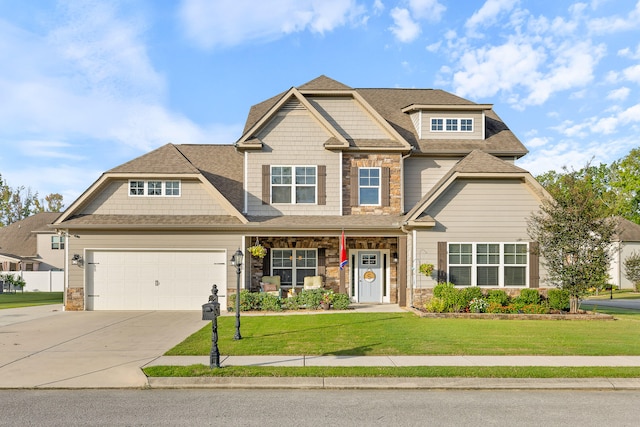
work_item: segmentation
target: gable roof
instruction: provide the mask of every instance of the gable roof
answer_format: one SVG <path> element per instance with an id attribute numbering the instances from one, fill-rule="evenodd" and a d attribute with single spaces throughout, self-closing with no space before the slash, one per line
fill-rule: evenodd
<path id="1" fill-rule="evenodd" d="M 407 225 L 412 226 L 417 226 L 434 225 L 432 219 L 428 216 L 429 221 L 422 221 L 424 211 L 459 178 L 506 178 L 521 179 L 529 185 L 540 200 L 551 197 L 529 172 L 510 163 L 502 160 L 492 155 L 480 150 L 474 150 L 460 161 L 432 187 L 412 209 L 405 216 Z"/>
<path id="2" fill-rule="evenodd" d="M 0 228 L 0 254 L 21 258 L 37 256 L 37 232 L 50 233 L 54 233 L 47 225 L 53 223 L 60 214 L 59 212 L 41 212 L 24 219 Z"/>
<path id="3" fill-rule="evenodd" d="M 622 242 L 640 242 L 640 225 L 621 217 L 617 217 L 616 239 Z"/>
<path id="4" fill-rule="evenodd" d="M 445 91 L 437 89 L 360 88 L 352 88 L 322 75 L 296 88 L 304 95 L 317 94 L 330 94 L 335 95 L 342 91 L 346 95 L 356 96 L 381 118 L 400 138 L 404 143 L 412 146 L 415 154 L 425 154 L 454 155 L 467 154 L 474 150 L 479 149 L 497 156 L 513 156 L 520 157 L 529 152 L 489 105 L 478 104 Z M 411 120 L 410 115 L 405 112 L 410 106 L 440 106 L 459 109 L 466 107 L 483 110 L 485 119 L 485 139 L 420 139 Z M 248 139 L 247 133 L 270 112 L 287 92 L 284 92 L 251 107 L 243 131 L 243 138 Z M 350 145 L 355 148 L 369 146 L 367 141 L 355 141 Z"/>
<path id="5" fill-rule="evenodd" d="M 78 215 L 77 212 L 90 201 L 92 196 L 105 187 L 109 181 L 116 178 L 131 177 L 140 178 L 145 176 L 164 177 L 182 176 L 200 180 L 212 196 L 229 212 L 229 216 L 235 218 L 240 223 L 247 223 L 246 218 L 240 213 L 244 203 L 242 186 L 243 176 L 243 155 L 237 152 L 233 146 L 209 144 L 193 145 L 176 145 L 169 143 L 106 172 L 88 189 L 56 220 L 56 224 L 85 225 L 99 221 L 105 224 L 138 224 L 144 218 L 131 215 L 132 218 L 125 219 L 121 216 L 113 223 L 100 215 Z M 228 219 L 222 218 L 221 222 L 226 223 Z"/>

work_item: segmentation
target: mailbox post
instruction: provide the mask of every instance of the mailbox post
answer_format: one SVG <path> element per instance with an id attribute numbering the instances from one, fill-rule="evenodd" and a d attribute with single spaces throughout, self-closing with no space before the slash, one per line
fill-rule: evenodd
<path id="1" fill-rule="evenodd" d="M 209 302 L 202 305 L 202 320 L 212 320 L 212 343 L 210 357 L 210 368 L 220 368 L 220 355 L 218 347 L 217 317 L 220 317 L 220 305 L 218 301 L 218 292 L 217 285 L 214 284 L 212 288 L 212 294 L 209 298 Z"/>

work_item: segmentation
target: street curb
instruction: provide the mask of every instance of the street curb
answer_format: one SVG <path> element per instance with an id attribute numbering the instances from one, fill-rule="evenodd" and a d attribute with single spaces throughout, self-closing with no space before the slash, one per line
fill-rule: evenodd
<path id="1" fill-rule="evenodd" d="M 179 389 L 198 388 L 231 389 L 267 388 L 290 389 L 430 389 L 439 390 L 450 389 L 473 390 L 635 390 L 640 390 L 640 378 L 529 378 L 525 379 L 513 378 L 489 378 L 433 377 L 427 378 L 393 377 L 385 378 L 373 377 L 219 377 L 148 377 L 148 387 L 154 389 Z"/>

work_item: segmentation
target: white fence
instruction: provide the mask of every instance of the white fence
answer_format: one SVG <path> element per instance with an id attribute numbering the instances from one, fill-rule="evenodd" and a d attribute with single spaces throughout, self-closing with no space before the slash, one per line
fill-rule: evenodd
<path id="1" fill-rule="evenodd" d="M 64 292 L 64 271 L 13 271 L 11 272 L 3 272 L 3 274 L 12 274 L 16 276 L 22 277 L 26 284 L 23 290 L 26 292 L 35 292 L 39 291 L 44 292 Z M 4 284 L 4 291 L 14 291 L 13 287 L 10 289 L 7 288 L 8 284 Z"/>

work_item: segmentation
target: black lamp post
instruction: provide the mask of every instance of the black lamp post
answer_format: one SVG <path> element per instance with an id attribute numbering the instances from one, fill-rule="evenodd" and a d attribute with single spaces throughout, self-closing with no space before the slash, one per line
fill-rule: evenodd
<path id="1" fill-rule="evenodd" d="M 234 254 L 230 260 L 231 264 L 236 267 L 237 280 L 236 295 L 236 305 L 235 310 L 236 314 L 236 332 L 233 340 L 239 340 L 242 338 L 240 332 L 240 280 L 241 270 L 243 259 L 243 253 L 239 248 Z"/>

